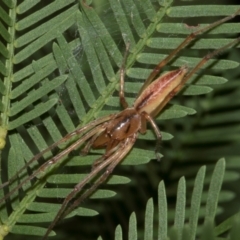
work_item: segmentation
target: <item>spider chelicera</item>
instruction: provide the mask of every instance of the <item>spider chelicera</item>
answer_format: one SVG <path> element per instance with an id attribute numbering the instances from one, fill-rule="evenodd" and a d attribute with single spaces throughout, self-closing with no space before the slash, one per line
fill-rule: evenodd
<path id="1" fill-rule="evenodd" d="M 97 159 L 93 165 L 90 173 L 80 182 L 75 187 L 67 196 L 63 202 L 61 207 L 42 239 L 46 239 L 49 234 L 58 221 L 62 219 L 78 206 L 83 200 L 94 192 L 99 185 L 105 181 L 115 168 L 131 150 L 137 138 L 139 133 L 144 134 L 146 131 L 146 123 L 150 123 L 156 135 L 157 139 L 156 154 L 158 151 L 158 147 L 161 140 L 161 133 L 153 119 L 170 100 L 184 85 L 192 75 L 210 59 L 226 49 L 240 42 L 240 37 L 226 45 L 206 55 L 193 69 L 189 70 L 187 66 L 182 66 L 181 68 L 168 72 L 154 80 L 161 70 L 180 50 L 184 48 L 199 35 L 231 19 L 240 14 L 240 8 L 237 12 L 230 16 L 226 17 L 192 33 L 174 50 L 154 68 L 142 87 L 132 107 L 129 107 L 124 96 L 124 77 L 125 73 L 124 64 L 126 60 L 126 52 L 124 59 L 122 68 L 120 70 L 120 89 L 119 94 L 120 102 L 124 110 L 119 113 L 112 114 L 95 120 L 80 128 L 68 134 L 63 138 L 38 154 L 33 158 L 8 181 L 0 186 L 2 188 L 12 183 L 23 170 L 50 150 L 67 141 L 76 135 L 80 138 L 64 150 L 43 164 L 31 175 L 22 181 L 18 186 L 13 189 L 0 200 L 1 203 L 10 197 L 16 191 L 20 189 L 23 185 L 43 172 L 52 165 L 53 165 L 73 150 L 84 144 L 83 152 L 87 154 L 91 148 L 103 148 L 107 151 L 101 157 Z M 95 179 L 93 184 L 88 190 L 84 189 L 85 185 L 94 178 Z M 69 204 L 74 197 L 77 199 L 73 203 Z M 129 44 L 127 44 L 127 52 L 129 48 Z M 78 194 L 82 192 L 80 196 Z"/>

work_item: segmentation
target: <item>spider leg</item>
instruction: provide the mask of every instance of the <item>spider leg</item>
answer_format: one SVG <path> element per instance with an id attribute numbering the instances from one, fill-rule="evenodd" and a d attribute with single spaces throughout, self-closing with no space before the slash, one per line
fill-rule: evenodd
<path id="1" fill-rule="evenodd" d="M 124 95 L 124 85 L 125 69 L 125 65 L 127 57 L 129 50 L 130 44 L 129 42 L 126 46 L 126 50 L 124 56 L 122 64 L 120 71 L 120 89 L 119 94 L 120 102 L 122 106 L 124 109 L 128 107 L 128 103 L 127 102 Z"/>
<path id="2" fill-rule="evenodd" d="M 203 28 L 191 33 L 192 34 L 188 35 L 186 39 L 175 49 L 166 57 L 155 67 L 143 85 L 140 91 L 138 97 L 142 92 L 150 83 L 157 75 L 164 66 L 175 57 L 177 53 L 187 46 L 199 35 L 221 24 L 227 21 L 232 19 L 238 15 L 240 14 L 240 9 L 238 9 L 235 13 L 231 15 L 217 21 Z"/>
<path id="3" fill-rule="evenodd" d="M 119 153 L 119 156 L 115 156 L 115 157 L 108 167 L 106 168 L 104 173 L 100 176 L 98 178 L 92 186 L 91 188 L 87 189 L 84 193 L 84 194 L 74 201 L 74 202 L 64 213 L 62 218 L 63 218 L 69 214 L 72 211 L 83 201 L 93 193 L 98 187 L 100 185 L 107 179 L 114 169 L 119 163 L 128 153 L 132 148 L 133 144 L 134 145 L 136 138 L 136 136 L 135 136 L 127 138 L 128 142 L 125 143 L 121 146 L 115 151 L 122 151 L 120 155 Z M 127 146 L 126 148 L 126 144 L 130 144 Z"/>
<path id="4" fill-rule="evenodd" d="M 94 192 L 99 185 L 104 182 L 111 173 L 116 166 L 128 153 L 132 148 L 135 142 L 137 137 L 137 133 L 136 133 L 131 137 L 127 138 L 124 142 L 121 142 L 119 147 L 115 152 L 99 165 L 95 168 L 87 175 L 85 179 L 84 179 L 73 188 L 75 189 L 71 191 L 65 199 L 60 209 L 55 218 L 49 227 L 42 240 L 45 240 L 51 231 L 58 221 L 64 217 L 74 209 L 87 197 Z M 104 173 L 104 174 L 98 177 L 94 185 L 84 192 L 82 196 L 75 200 L 73 204 L 68 208 L 68 205 L 71 200 L 81 191 L 82 191 L 84 186 L 92 179 L 104 169 L 105 167 L 106 169 Z M 100 157 L 103 158 L 104 156 Z"/>
<path id="5" fill-rule="evenodd" d="M 15 192 L 20 189 L 23 185 L 37 176 L 41 173 L 45 171 L 47 168 L 52 166 L 57 163 L 60 159 L 79 146 L 96 134 L 100 131 L 102 131 L 103 125 L 105 124 L 102 124 L 88 132 L 75 142 L 67 148 L 52 158 L 50 159 L 42 165 L 33 173 L 28 177 L 22 181 L 19 185 L 14 188 L 7 194 L 1 199 L 0 198 L 0 203 L 1 203 L 7 199 Z"/>
<path id="6" fill-rule="evenodd" d="M 234 45 L 236 45 L 240 43 L 240 37 L 237 38 L 226 45 L 220 48 L 215 50 L 216 51 L 211 52 L 204 57 L 192 70 L 187 73 L 184 78 L 180 85 L 177 87 L 177 91 L 180 90 L 190 77 L 199 69 L 209 60 L 215 56 L 220 54 L 221 53 L 225 50 Z"/>
<path id="7" fill-rule="evenodd" d="M 162 138 L 161 132 L 160 131 L 157 125 L 152 117 L 147 112 L 143 112 L 141 113 L 142 119 L 142 125 L 144 121 L 146 122 L 146 120 L 151 124 L 154 131 L 156 135 L 157 139 L 155 150 L 155 154 L 158 161 L 160 161 L 160 156 L 159 152 L 161 144 Z M 146 128 L 146 123 L 145 123 L 144 124 Z"/>
<path id="8" fill-rule="evenodd" d="M 94 161 L 94 163 L 92 165 L 92 171 L 95 167 L 96 168 L 112 154 L 116 151 L 118 151 L 119 147 L 119 141 L 117 140 L 113 140 L 115 141 L 110 141 L 110 147 L 113 147 L 111 148 L 110 149 L 108 145 L 104 155 L 100 158 Z"/>
<path id="9" fill-rule="evenodd" d="M 34 162 L 44 155 L 47 152 L 56 147 L 60 144 L 65 142 L 72 138 L 73 136 L 81 134 L 86 131 L 95 126 L 112 118 L 113 115 L 109 115 L 93 121 L 88 124 L 87 125 L 76 130 L 68 134 L 63 138 L 53 144 L 36 155 L 30 160 L 20 169 L 16 172 L 16 174 L 7 181 L 0 185 L 0 189 L 1 189 L 10 184 L 18 177 L 20 173 L 21 173 Z"/>

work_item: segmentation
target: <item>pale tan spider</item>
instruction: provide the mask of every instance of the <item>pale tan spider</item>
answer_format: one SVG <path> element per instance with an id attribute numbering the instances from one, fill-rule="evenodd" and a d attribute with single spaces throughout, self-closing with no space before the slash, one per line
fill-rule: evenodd
<path id="1" fill-rule="evenodd" d="M 129 107 L 124 96 L 124 74 L 125 76 L 124 64 L 120 70 L 120 89 L 119 94 L 120 102 L 124 110 L 118 113 L 96 119 L 85 126 L 78 129 L 68 134 L 63 138 L 35 156 L 7 182 L 0 186 L 2 188 L 13 182 L 22 171 L 48 151 L 62 143 L 67 141 L 78 134 L 79 139 L 67 148 L 49 160 L 41 166 L 30 176 L 25 179 L 16 187 L 9 192 L 0 202 L 1 203 L 10 197 L 13 193 L 21 188 L 26 183 L 57 162 L 73 150 L 84 144 L 83 152 L 87 154 L 91 148 L 106 148 L 105 154 L 98 158 L 93 165 L 90 173 L 80 182 L 75 187 L 67 196 L 63 202 L 61 207 L 42 239 L 46 239 L 53 228 L 60 219 L 62 219 L 78 206 L 84 199 L 94 192 L 99 185 L 104 182 L 115 168 L 131 150 L 137 138 L 139 133 L 144 134 L 146 131 L 146 123 L 150 123 L 156 135 L 157 139 L 156 154 L 158 151 L 158 147 L 161 140 L 161 134 L 153 118 L 157 115 L 170 100 L 184 85 L 195 72 L 210 59 L 231 46 L 240 42 L 240 37 L 226 45 L 206 55 L 193 69 L 189 70 L 187 66 L 183 66 L 176 70 L 168 72 L 154 80 L 161 70 L 180 50 L 184 48 L 199 35 L 208 30 L 233 18 L 240 13 L 240 8 L 236 13 L 213 23 L 206 27 L 196 31 L 191 34 L 174 50 L 163 60 L 156 66 L 145 82 L 139 93 L 132 107 Z M 88 190 L 84 189 L 85 185 L 94 178 L 94 183 Z M 71 205 L 69 203 L 75 196 L 76 198 Z M 125 54 L 123 64 L 125 62 L 127 54 Z M 128 44 L 127 50 L 130 48 Z"/>

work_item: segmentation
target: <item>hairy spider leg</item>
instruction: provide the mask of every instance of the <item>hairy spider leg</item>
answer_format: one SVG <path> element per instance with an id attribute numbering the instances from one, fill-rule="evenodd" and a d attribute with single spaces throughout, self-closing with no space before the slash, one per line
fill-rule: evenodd
<path id="1" fill-rule="evenodd" d="M 238 9 L 235 13 L 231 15 L 217 21 L 203 28 L 191 33 L 191 34 L 187 36 L 183 42 L 166 57 L 156 66 L 155 67 L 147 79 L 144 83 L 142 87 L 139 92 L 138 96 L 141 94 L 144 89 L 148 86 L 150 82 L 152 82 L 159 73 L 164 66 L 176 56 L 176 54 L 187 46 L 199 35 L 221 24 L 227 21 L 232 19 L 238 15 L 240 14 L 240 9 Z"/>
<path id="2" fill-rule="evenodd" d="M 4 188 L 4 187 L 9 185 L 15 180 L 16 180 L 19 175 L 20 174 L 28 167 L 34 162 L 38 160 L 41 157 L 47 152 L 51 150 L 61 144 L 67 141 L 73 137 L 73 136 L 81 134 L 86 131 L 92 127 L 108 120 L 113 116 L 111 115 L 107 116 L 105 116 L 101 118 L 95 120 L 85 126 L 82 127 L 68 134 L 63 138 L 53 144 L 36 155 L 30 160 L 20 169 L 17 171 L 15 175 L 11 177 L 8 181 L 0 185 L 0 189 Z M 0 201 L 1 203 L 1 199 Z"/>
<path id="3" fill-rule="evenodd" d="M 19 185 L 14 188 L 3 197 L 5 198 L 0 199 L 0 203 L 1 203 L 7 199 L 15 192 L 20 189 L 23 185 L 30 181 L 41 173 L 45 171 L 48 167 L 50 167 L 57 163 L 60 159 L 84 143 L 84 142 L 89 140 L 93 136 L 99 132 L 102 132 L 104 129 L 104 123 L 100 124 L 100 125 L 93 129 L 88 132 L 75 142 L 72 144 L 67 148 L 55 156 L 50 159 L 42 165 L 33 173 L 22 181 Z M 88 129 L 96 124 L 96 122 L 99 123 L 100 121 L 95 121 L 94 120 L 95 124 L 92 122 L 84 127 L 83 128 L 84 130 Z M 112 117 L 112 115 L 104 118 L 101 118 L 101 121 L 108 119 L 108 118 Z M 75 132 L 71 133 L 67 135 L 70 136 L 76 135 Z M 78 129 L 79 133 L 81 129 Z M 58 143 L 63 141 L 60 140 Z"/>
<path id="4" fill-rule="evenodd" d="M 118 149 L 113 151 L 112 150 L 113 154 L 103 161 L 100 159 L 105 157 L 103 156 L 96 161 L 100 160 L 102 162 L 95 168 L 93 168 L 91 172 L 79 183 L 73 189 L 64 200 L 64 201 L 60 209 L 43 237 L 43 240 L 45 240 L 57 222 L 68 214 L 80 204 L 83 200 L 94 192 L 98 186 L 104 182 L 108 177 L 121 160 L 125 157 L 132 148 L 135 142 L 137 137 L 137 132 L 130 137 L 119 143 Z M 76 199 L 73 203 L 68 209 L 69 202 L 81 191 L 82 191 L 84 186 L 91 180 L 101 172 L 104 168 L 106 168 L 103 174 L 99 176 L 93 186 L 92 186 L 83 193 L 83 195 Z"/>

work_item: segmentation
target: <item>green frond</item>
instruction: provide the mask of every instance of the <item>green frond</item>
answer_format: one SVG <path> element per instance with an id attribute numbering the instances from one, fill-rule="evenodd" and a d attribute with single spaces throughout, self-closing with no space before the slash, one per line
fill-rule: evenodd
<path id="1" fill-rule="evenodd" d="M 119 70 L 122 64 L 126 44 L 130 42 L 130 50 L 126 64 L 126 99 L 132 104 L 143 83 L 153 68 L 193 31 L 199 20 L 204 23 L 201 27 L 222 17 L 232 14 L 240 6 L 210 5 L 193 5 L 184 1 L 180 7 L 177 1 L 150 1 L 128 0 L 120 1 L 112 0 L 87 2 L 71 0 L 66 1 L 60 0 L 48 2 L 26 0 L 19 3 L 15 1 L 3 1 L 0 5 L 0 14 L 1 18 L 0 33 L 2 41 L 0 45 L 0 108 L 1 114 L 0 125 L 0 149 L 4 148 L 1 154 L 1 182 L 5 182 L 11 177 L 34 156 L 78 127 L 84 125 L 101 116 L 122 110 L 118 100 Z M 90 155 L 83 157 L 73 154 L 64 158 L 57 164 L 30 182 L 26 183 L 21 190 L 12 195 L 9 201 L 1 204 L 0 214 L 2 226 L 0 230 L 1 236 L 9 232 L 19 234 L 42 236 L 48 225 L 56 214 L 60 207 L 60 202 L 82 178 L 88 174 L 94 161 L 103 151 L 94 150 Z M 196 136 L 191 134 L 192 126 L 196 123 L 192 119 L 187 125 L 183 117 L 201 112 L 235 104 L 230 98 L 224 103 L 220 97 L 209 102 L 207 98 L 195 101 L 198 95 L 209 93 L 215 85 L 225 83 L 229 77 L 223 73 L 239 66 L 239 59 L 220 59 L 216 58 L 207 62 L 188 82 L 178 97 L 174 98 L 157 118 L 158 123 L 165 124 L 163 134 L 163 140 L 170 140 L 173 136 L 182 143 L 191 144 L 202 142 L 206 139 L 209 143 L 222 140 L 212 134 L 213 129 L 206 129 L 195 132 Z M 209 52 L 231 42 L 239 31 L 239 23 L 226 23 L 200 36 L 165 67 L 163 71 L 186 65 L 192 68 Z M 139 165 L 139 171 L 145 172 L 142 167 L 155 158 L 154 150 L 155 140 L 153 132 L 149 129 L 146 135 L 139 136 L 139 142 L 122 163 L 122 169 L 128 170 L 130 166 Z M 116 184 L 125 184 L 134 178 L 129 175 L 124 177 L 117 173 L 110 178 L 106 187 L 111 189 L 99 189 L 90 197 L 94 199 L 109 198 L 116 194 Z M 37 169 L 46 159 L 50 159 L 56 152 L 49 151 L 40 162 L 35 162 L 8 187 L 0 192 L 1 198 L 21 181 Z M 230 118 L 235 121 L 239 121 L 238 112 L 222 113 L 216 116 L 207 117 L 201 121 L 201 125 L 218 124 Z M 174 220 L 176 227 L 185 229 L 182 220 L 185 214 L 181 210 L 184 205 L 185 183 L 182 178 L 177 207 L 179 214 Z M 186 148 L 186 150 L 178 149 L 164 153 L 165 158 L 180 157 L 183 162 L 193 158 L 194 150 Z M 101 211 L 101 207 L 86 204 L 86 208 L 79 207 L 67 217 L 96 215 L 96 210 Z M 160 210 L 162 217 L 159 233 L 164 240 L 167 236 L 166 199 L 161 199 Z M 216 204 L 207 198 L 208 214 L 212 221 L 216 211 Z M 216 148 L 204 150 L 203 159 L 207 160 L 215 154 Z M 226 146 L 217 151 L 216 158 L 230 154 Z M 175 122 L 186 130 L 186 134 L 179 131 L 174 132 L 172 127 Z M 117 239 L 121 239 L 122 232 L 119 227 L 116 231 Z M 179 177 L 188 173 L 180 170 L 175 175 Z M 185 21 L 194 21 L 193 26 L 183 25 Z M 149 202 L 149 219 L 154 206 Z M 156 173 L 152 170 L 152 180 L 156 183 Z M 239 129 L 235 126 L 228 130 L 236 133 Z M 227 138 L 236 140 L 236 134 L 231 134 Z M 219 127 L 218 131 L 225 135 L 227 131 Z M 58 148 L 64 150 L 69 145 L 63 144 Z M 162 195 L 166 196 L 165 188 L 161 185 Z M 149 238 L 153 232 L 149 231 L 144 238 Z M 237 100 L 239 91 L 232 98 Z M 237 143 L 233 151 L 237 152 Z M 43 188 L 47 183 L 50 188 Z M 214 200 L 219 196 L 213 194 Z M 219 184 L 212 188 L 220 188 Z M 173 146 L 178 146 L 174 140 Z M 137 236 L 132 232 L 131 237 Z M 230 180 L 233 175 L 230 171 Z M 192 216 L 194 222 L 196 217 Z"/>
<path id="2" fill-rule="evenodd" d="M 198 172 L 194 182 L 194 186 L 190 197 L 190 194 L 186 195 L 186 182 L 185 178 L 181 178 L 178 183 L 178 188 L 176 194 L 176 202 L 174 212 L 170 217 L 168 214 L 170 209 L 167 205 L 166 188 L 163 182 L 160 182 L 158 189 L 158 202 L 157 209 L 154 209 L 153 199 L 149 199 L 146 206 L 144 225 L 144 232 L 141 231 L 137 231 L 137 221 L 135 212 L 131 214 L 129 222 L 128 239 L 134 240 L 141 239 L 147 240 L 150 239 L 171 239 L 169 240 L 184 239 L 193 240 L 198 238 L 203 240 L 212 239 L 219 239 L 221 233 L 220 228 L 221 224 L 215 228 L 216 212 L 216 206 L 217 208 L 225 169 L 225 160 L 221 159 L 217 163 L 212 174 L 209 188 L 207 192 L 208 200 L 205 204 L 202 198 L 203 189 L 206 176 L 206 166 L 201 167 Z M 233 240 L 239 238 L 239 213 L 232 217 L 230 226 L 232 227 L 227 236 L 220 239 L 231 239 Z M 121 227 L 119 225 L 116 229 L 115 239 L 122 239 Z M 202 217 L 200 213 L 200 208 L 204 208 L 205 214 L 204 224 L 199 221 Z M 188 208 L 189 202 L 191 197 L 191 204 Z M 158 224 L 158 228 L 154 227 Z"/>

